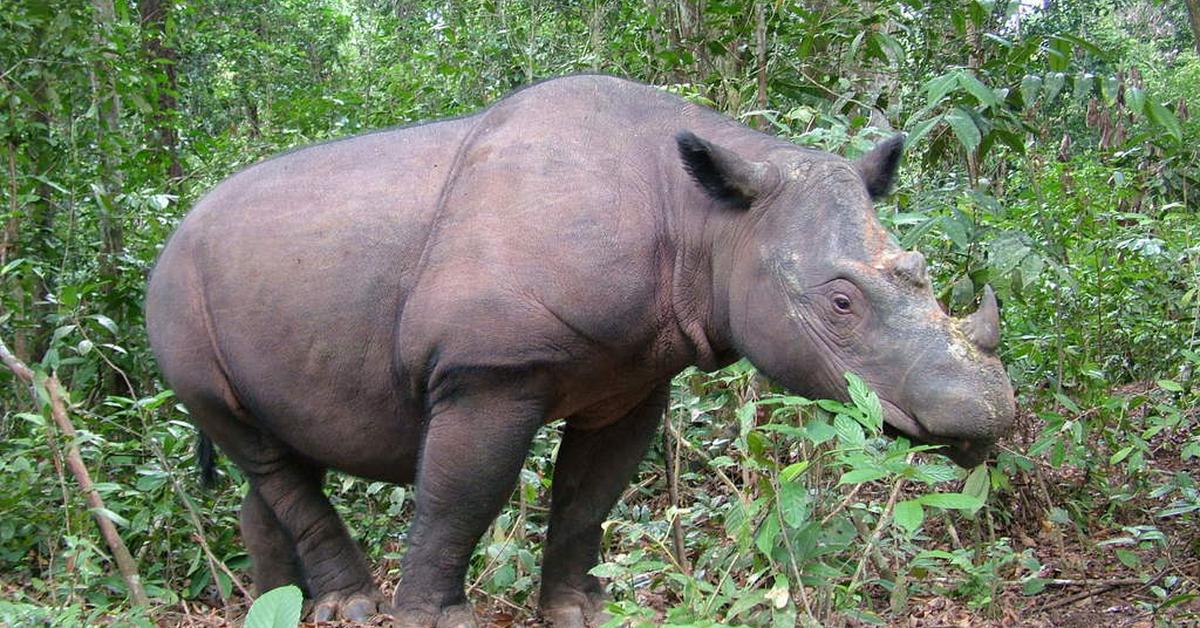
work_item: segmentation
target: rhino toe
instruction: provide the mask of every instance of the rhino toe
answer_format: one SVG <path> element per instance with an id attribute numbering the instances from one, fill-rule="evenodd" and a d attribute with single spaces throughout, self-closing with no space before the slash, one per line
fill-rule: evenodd
<path id="1" fill-rule="evenodd" d="M 477 628 L 477 624 L 473 608 L 468 603 L 444 608 L 438 621 L 437 628 Z"/>
<path id="2" fill-rule="evenodd" d="M 549 625 L 555 628 L 596 628 L 603 625 L 613 618 L 604 610 L 607 598 L 601 594 L 573 591 L 567 594 L 561 594 L 555 603 L 543 605 L 541 612 L 543 617 Z"/>
<path id="3" fill-rule="evenodd" d="M 401 628 L 477 628 L 478 626 L 473 608 L 467 603 L 445 607 L 439 610 L 417 609 L 397 612 L 395 625 Z"/>
<path id="4" fill-rule="evenodd" d="M 366 621 L 378 613 L 386 611 L 386 607 L 378 590 L 367 593 L 357 593 L 348 595 L 336 593 L 327 594 L 317 601 L 313 609 L 311 618 L 315 622 L 341 620 L 357 622 Z"/>

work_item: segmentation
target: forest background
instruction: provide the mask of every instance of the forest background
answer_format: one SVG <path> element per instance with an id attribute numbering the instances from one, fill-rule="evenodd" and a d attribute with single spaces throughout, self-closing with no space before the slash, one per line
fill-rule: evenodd
<path id="1" fill-rule="evenodd" d="M 1200 15 L 1195 2 L 1100 1 L 550 0 L 2 1 L 0 17 L 0 338 L 35 383 L 0 368 L 0 624 L 87 623 L 221 625 L 244 614 L 251 585 L 236 523 L 243 477 L 222 458 L 217 489 L 203 490 L 194 471 L 194 431 L 158 375 L 143 332 L 142 291 L 159 248 L 194 200 L 229 173 L 283 149 L 378 128 L 469 112 L 537 79 L 577 72 L 605 72 L 653 83 L 792 141 L 853 157 L 895 131 L 909 134 L 902 181 L 879 215 L 903 245 L 926 253 L 944 306 L 961 314 L 990 283 L 1004 304 L 1001 355 L 1018 390 L 1018 426 L 991 463 L 970 473 L 879 434 L 876 400 L 852 384 L 853 404 L 818 403 L 778 394 L 744 362 L 714 374 L 688 370 L 677 379 L 665 433 L 611 517 L 598 574 L 610 579 L 618 619 L 676 625 L 1001 625 L 1147 625 L 1197 621 L 1200 604 L 1199 384 L 1200 228 L 1196 203 L 1200 122 L 1189 117 L 1200 96 Z M 537 568 L 557 433 L 550 427 L 539 436 L 514 497 L 478 548 L 469 577 L 470 594 L 493 625 L 536 625 Z M 395 583 L 412 489 L 333 475 L 327 488 L 386 583 Z M 96 522 L 106 522 L 129 550 L 123 577 Z"/>

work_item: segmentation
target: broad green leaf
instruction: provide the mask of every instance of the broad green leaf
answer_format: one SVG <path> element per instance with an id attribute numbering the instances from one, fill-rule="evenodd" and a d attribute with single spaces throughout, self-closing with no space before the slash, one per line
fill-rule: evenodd
<path id="1" fill-rule="evenodd" d="M 755 545 L 764 556 L 770 556 L 774 550 L 781 528 L 779 517 L 772 511 L 763 522 L 755 539 Z"/>
<path id="2" fill-rule="evenodd" d="M 1193 503 L 1184 505 L 1168 507 L 1156 513 L 1155 517 L 1162 518 L 1166 518 L 1200 510 L 1200 503 Z"/>
<path id="3" fill-rule="evenodd" d="M 88 510 L 94 514 L 98 514 L 108 519 L 117 525 L 123 527 L 129 527 L 129 521 L 113 511 L 107 508 L 92 508 Z"/>
<path id="4" fill-rule="evenodd" d="M 69 325 L 64 325 L 57 328 L 53 331 L 51 342 L 57 342 L 69 334 L 77 328 L 74 324 L 67 324 Z"/>
<path id="5" fill-rule="evenodd" d="M 780 485 L 778 497 L 780 512 L 785 522 L 789 527 L 796 528 L 801 527 L 809 517 L 809 496 L 806 488 L 803 484 L 790 482 L 786 482 Z"/>
<path id="6" fill-rule="evenodd" d="M 1111 106 L 1116 103 L 1120 87 L 1120 82 L 1118 78 L 1110 75 L 1102 78 L 1100 82 L 1101 95 L 1107 105 Z"/>
<path id="7" fill-rule="evenodd" d="M 1178 393 L 1184 390 L 1180 384 L 1172 380 L 1166 379 L 1157 380 L 1157 385 L 1161 388 L 1168 391 Z"/>
<path id="8" fill-rule="evenodd" d="M 865 468 L 863 469 L 856 469 L 848 472 L 842 475 L 838 482 L 839 485 L 850 484 L 860 484 L 876 480 L 886 476 L 888 473 L 886 470 L 877 468 Z"/>
<path id="9" fill-rule="evenodd" d="M 848 383 L 848 391 L 852 401 L 857 408 L 863 412 L 863 425 L 875 435 L 882 430 L 883 412 L 881 403 L 878 397 L 866 384 L 860 377 L 853 373 L 848 371 L 844 375 Z"/>
<path id="10" fill-rule="evenodd" d="M 975 467 L 969 475 L 964 484 L 962 493 L 977 498 L 981 504 L 987 501 L 990 487 L 989 474 L 988 466 L 984 464 Z"/>
<path id="11" fill-rule="evenodd" d="M 1076 103 L 1080 103 L 1086 99 L 1091 93 L 1094 87 L 1095 76 L 1091 73 L 1085 73 L 1075 77 L 1072 97 Z"/>
<path id="12" fill-rule="evenodd" d="M 952 71 L 929 80 L 923 87 L 927 94 L 927 106 L 932 108 L 959 84 L 958 77 L 961 71 L 957 70 Z"/>
<path id="13" fill-rule="evenodd" d="M 930 463 L 916 464 L 916 479 L 929 484 L 935 484 L 941 482 L 953 480 L 958 477 L 958 472 L 955 468 L 944 464 Z"/>
<path id="14" fill-rule="evenodd" d="M 817 403 L 820 408 L 835 415 L 840 414 L 844 414 L 853 412 L 853 406 L 847 404 L 840 401 L 829 399 L 820 399 Z"/>
<path id="15" fill-rule="evenodd" d="M 1140 559 L 1137 554 L 1130 550 L 1117 548 L 1114 552 L 1120 562 L 1127 567 L 1133 569 L 1137 568 L 1140 563 Z"/>
<path id="16" fill-rule="evenodd" d="M 1067 410 L 1074 414 L 1079 414 L 1083 412 L 1078 405 L 1073 400 L 1061 393 L 1056 392 L 1053 395 L 1056 400 Z"/>
<path id="17" fill-rule="evenodd" d="M 1145 93 L 1142 89 L 1132 86 L 1128 86 L 1125 93 L 1125 100 L 1130 110 L 1140 115 L 1144 115 L 1146 102 Z"/>
<path id="18" fill-rule="evenodd" d="M 217 571 L 215 575 L 216 584 L 219 592 L 222 598 L 228 598 L 232 593 L 233 584 L 229 575 L 222 571 Z"/>
<path id="19" fill-rule="evenodd" d="M 1033 74 L 1028 74 L 1023 77 L 1020 88 L 1023 103 L 1026 108 L 1032 107 L 1035 103 L 1040 93 L 1043 82 L 1042 78 Z"/>
<path id="20" fill-rule="evenodd" d="M 790 483 L 807 470 L 810 464 L 810 460 L 802 460 L 802 461 L 795 463 L 789 465 L 780 471 L 780 478 L 785 482 Z"/>
<path id="21" fill-rule="evenodd" d="M 1182 141 L 1182 129 L 1179 121 L 1175 114 L 1165 107 L 1157 100 L 1153 98 L 1147 98 L 1146 103 L 1146 112 L 1151 121 L 1166 131 L 1177 141 Z"/>
<path id="22" fill-rule="evenodd" d="M 726 621 L 737 618 L 742 614 L 753 607 L 763 602 L 766 597 L 767 591 L 760 589 L 756 589 L 739 595 L 730 607 L 726 614 Z"/>
<path id="23" fill-rule="evenodd" d="M 757 500 L 749 503 L 744 503 L 739 500 L 734 502 L 733 506 L 725 515 L 724 523 L 726 535 L 740 544 L 748 540 L 748 536 L 752 531 L 753 520 L 761 505 L 761 501 Z"/>
<path id="24" fill-rule="evenodd" d="M 823 420 L 812 420 L 805 426 L 806 436 L 814 445 L 819 445 L 824 443 L 835 437 L 837 433 L 834 427 Z"/>
<path id="25" fill-rule="evenodd" d="M 1073 53 L 1073 47 L 1071 42 L 1057 36 L 1053 36 L 1050 40 L 1049 45 L 1046 50 L 1049 64 L 1051 70 L 1060 72 L 1067 69 L 1070 63 L 1071 57 Z"/>
<path id="26" fill-rule="evenodd" d="M 941 222 L 941 216 L 932 216 L 908 231 L 906 231 L 900 241 L 901 248 L 906 250 L 911 248 L 927 233 L 935 226 Z"/>
<path id="27" fill-rule="evenodd" d="M 1024 581 L 1022 585 L 1022 591 L 1024 595 L 1031 596 L 1041 593 L 1046 587 L 1049 581 L 1049 580 L 1035 577 Z"/>
<path id="28" fill-rule="evenodd" d="M 753 428 L 757 413 L 757 406 L 752 402 L 747 402 L 738 408 L 736 412 L 739 426 L 739 432 L 738 443 L 744 451 L 747 447 L 746 442 L 747 435 Z"/>
<path id="29" fill-rule="evenodd" d="M 982 104 L 992 107 L 999 105 L 1000 101 L 993 90 L 980 81 L 973 75 L 967 72 L 960 72 L 958 75 L 958 82 L 964 89 L 970 93 Z"/>
<path id="30" fill-rule="evenodd" d="M 961 107 L 956 107 L 945 114 L 945 119 L 967 152 L 974 152 L 979 146 L 981 139 L 981 134 L 971 115 Z"/>
<path id="31" fill-rule="evenodd" d="M 1062 72 L 1051 72 L 1046 75 L 1043 86 L 1045 102 L 1050 103 L 1059 94 L 1065 83 L 1065 74 Z"/>
<path id="32" fill-rule="evenodd" d="M 1118 464 L 1124 460 L 1135 450 L 1136 446 L 1134 445 L 1130 445 L 1118 451 L 1111 456 L 1109 462 L 1110 464 L 1114 465 Z"/>
<path id="33" fill-rule="evenodd" d="M 838 414 L 834 420 L 834 429 L 843 446 L 862 447 L 865 443 L 866 437 L 863 428 L 859 422 L 843 414 Z"/>
<path id="34" fill-rule="evenodd" d="M 893 522 L 898 526 L 906 531 L 910 535 L 916 531 L 922 523 L 925 516 L 924 509 L 920 502 L 916 500 L 905 500 L 900 502 L 896 503 L 893 513 Z"/>
<path id="35" fill-rule="evenodd" d="M 911 127 L 906 140 L 906 146 L 912 147 L 930 131 L 937 123 L 942 121 L 943 116 L 940 114 L 921 122 L 917 123 Z"/>
<path id="36" fill-rule="evenodd" d="M 972 245 L 973 224 L 970 218 L 957 209 L 952 209 L 949 215 L 941 216 L 939 223 L 943 232 L 955 245 L 961 251 L 967 251 Z"/>
<path id="37" fill-rule="evenodd" d="M 110 318 L 101 314 L 94 314 L 89 317 L 93 319 L 103 327 L 115 335 L 117 332 L 117 324 Z"/>
<path id="38" fill-rule="evenodd" d="M 904 48 L 890 35 L 883 31 L 872 31 L 872 38 L 888 58 L 891 63 L 901 63 L 905 60 Z"/>
<path id="39" fill-rule="evenodd" d="M 958 493 L 934 493 L 920 496 L 918 499 L 923 505 L 945 509 L 976 510 L 982 506 L 983 502 L 974 496 Z"/>
<path id="40" fill-rule="evenodd" d="M 1156 606 L 1155 613 L 1161 613 L 1171 607 L 1193 600 L 1200 598 L 1200 593 L 1185 593 L 1173 596 L 1164 601 Z"/>

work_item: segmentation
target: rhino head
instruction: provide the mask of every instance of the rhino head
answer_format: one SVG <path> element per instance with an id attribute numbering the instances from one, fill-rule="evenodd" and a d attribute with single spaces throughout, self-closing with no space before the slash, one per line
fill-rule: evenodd
<path id="1" fill-rule="evenodd" d="M 855 372 L 881 397 L 886 432 L 923 444 L 945 445 L 943 451 L 960 466 L 971 467 L 983 462 L 996 439 L 1010 428 L 1014 413 L 1013 390 L 996 352 L 999 339 L 999 313 L 994 293 L 986 287 L 979 310 L 963 319 L 945 315 L 934 296 L 922 254 L 901 249 L 879 223 L 872 203 L 889 193 L 902 152 L 903 136 L 887 140 L 856 162 L 782 143 L 753 151 L 757 159 L 744 158 L 740 153 L 682 131 L 676 138 L 685 169 L 726 219 L 722 221 L 721 260 L 714 252 L 714 312 L 733 349 L 787 389 L 812 397 L 846 398 L 844 372 Z"/>

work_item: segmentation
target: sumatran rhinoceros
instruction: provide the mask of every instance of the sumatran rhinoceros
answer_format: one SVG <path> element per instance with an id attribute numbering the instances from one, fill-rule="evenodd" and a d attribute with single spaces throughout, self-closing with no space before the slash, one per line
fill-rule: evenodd
<path id="1" fill-rule="evenodd" d="M 314 600 L 315 618 L 363 618 L 386 608 L 404 626 L 471 626 L 475 622 L 463 580 L 474 546 L 510 495 L 535 432 L 550 420 L 565 419 L 555 471 L 539 601 L 544 615 L 558 626 L 592 625 L 601 614 L 602 586 L 589 572 L 597 561 L 603 520 L 635 471 L 663 415 L 672 376 L 691 364 L 710 371 L 745 356 L 772 380 L 801 395 L 844 397 L 847 370 L 859 375 L 880 395 L 889 431 L 940 446 L 959 465 L 975 466 L 1013 419 L 1012 388 L 996 355 L 999 311 L 989 290 L 977 312 L 960 320 L 945 315 L 934 298 L 921 254 L 901 250 L 876 219 L 872 203 L 889 192 L 901 154 L 902 138 L 888 139 L 857 161 L 794 146 L 652 87 L 607 77 L 578 75 L 528 87 L 473 115 L 316 145 L 262 162 L 227 179 L 195 206 L 161 253 L 145 298 L 150 340 L 163 372 L 196 425 L 242 469 L 250 485 L 240 516 L 259 591 L 295 582 Z M 321 489 L 326 468 L 376 480 L 416 484 L 416 506 L 393 608 L 386 607 L 362 554 Z"/>

